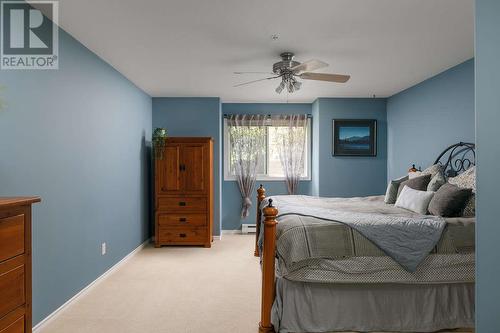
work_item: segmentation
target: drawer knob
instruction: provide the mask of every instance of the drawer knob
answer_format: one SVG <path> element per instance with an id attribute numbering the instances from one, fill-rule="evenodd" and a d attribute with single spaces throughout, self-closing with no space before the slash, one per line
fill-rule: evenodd
<path id="1" fill-rule="evenodd" d="M 186 202 L 179 202 L 179 206 L 186 206 Z"/>
<path id="2" fill-rule="evenodd" d="M 183 222 L 187 222 L 187 219 L 183 217 L 182 217 L 178 219 L 180 220 L 178 221 Z"/>
<path id="3" fill-rule="evenodd" d="M 186 234 L 184 233 L 182 233 L 178 235 L 182 238 L 185 238 L 186 236 Z"/>

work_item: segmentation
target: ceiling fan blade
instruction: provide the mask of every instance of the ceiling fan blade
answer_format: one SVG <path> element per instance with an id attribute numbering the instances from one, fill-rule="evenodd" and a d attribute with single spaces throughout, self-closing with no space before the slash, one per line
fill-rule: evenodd
<path id="1" fill-rule="evenodd" d="M 343 83 L 347 82 L 350 78 L 350 75 L 331 74 L 321 73 L 311 73 L 307 72 L 299 75 L 298 76 L 303 79 L 310 80 L 315 80 L 332 82 Z"/>
<path id="2" fill-rule="evenodd" d="M 244 74 L 264 74 L 273 75 L 276 73 L 268 72 L 243 72 L 237 71 L 239 72 L 232 72 L 235 74 L 239 74 L 237 75 Z"/>
<path id="3" fill-rule="evenodd" d="M 326 67 L 329 65 L 328 64 L 319 60 L 313 59 L 308 61 L 307 61 L 295 66 L 290 68 L 290 70 L 296 73 L 301 72 L 306 72 L 313 71 L 317 69 Z"/>
<path id="4" fill-rule="evenodd" d="M 277 76 L 269 77 L 266 78 L 255 80 L 238 84 L 233 86 L 233 87 L 237 87 L 250 84 L 257 82 L 268 80 L 269 80 L 281 77 L 281 75 Z"/>

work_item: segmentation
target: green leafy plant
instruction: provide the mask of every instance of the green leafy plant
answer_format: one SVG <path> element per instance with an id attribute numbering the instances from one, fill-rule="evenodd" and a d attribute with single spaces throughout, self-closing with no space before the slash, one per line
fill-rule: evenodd
<path id="1" fill-rule="evenodd" d="M 156 128 L 153 133 L 153 139 L 152 137 L 153 146 L 153 150 L 155 159 L 163 159 L 163 155 L 165 144 L 166 146 L 167 130 L 164 128 Z"/>

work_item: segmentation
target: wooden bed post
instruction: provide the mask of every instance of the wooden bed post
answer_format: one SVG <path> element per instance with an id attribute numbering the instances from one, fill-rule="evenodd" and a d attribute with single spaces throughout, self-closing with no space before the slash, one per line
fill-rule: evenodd
<path id="1" fill-rule="evenodd" d="M 259 252 L 258 241 L 260 233 L 261 217 L 261 213 L 260 206 L 262 202 L 265 198 L 265 194 L 266 190 L 261 183 L 259 187 L 257 190 L 257 199 L 256 226 L 256 232 L 255 245 L 254 256 L 258 257 L 259 256 Z"/>
<path id="2" fill-rule="evenodd" d="M 265 217 L 264 224 L 264 241 L 262 257 L 262 293 L 261 316 L 261 321 L 259 325 L 259 333 L 274 333 L 274 329 L 271 323 L 271 311 L 275 296 L 275 269 L 276 237 L 276 227 L 277 223 L 276 218 L 278 214 L 278 210 L 272 205 L 272 199 L 269 199 L 269 205 L 264 208 L 263 211 Z"/>

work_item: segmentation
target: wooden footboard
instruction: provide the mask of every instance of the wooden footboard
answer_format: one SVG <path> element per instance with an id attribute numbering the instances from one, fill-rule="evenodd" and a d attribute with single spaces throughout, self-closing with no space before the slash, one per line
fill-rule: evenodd
<path id="1" fill-rule="evenodd" d="M 275 263 L 276 241 L 276 227 L 277 223 L 276 218 L 278 214 L 278 210 L 272 205 L 272 199 L 269 199 L 269 204 L 263 209 L 264 219 L 264 241 L 262 249 L 262 288 L 261 311 L 261 320 L 259 326 L 259 333 L 275 333 L 274 328 L 271 322 L 271 310 L 275 297 Z M 257 229 L 255 255 L 259 256 L 259 251 L 257 242 L 260 230 L 260 220 L 261 216 L 260 207 L 261 202 L 265 199 L 265 190 L 262 185 L 259 186 L 257 200 Z"/>

